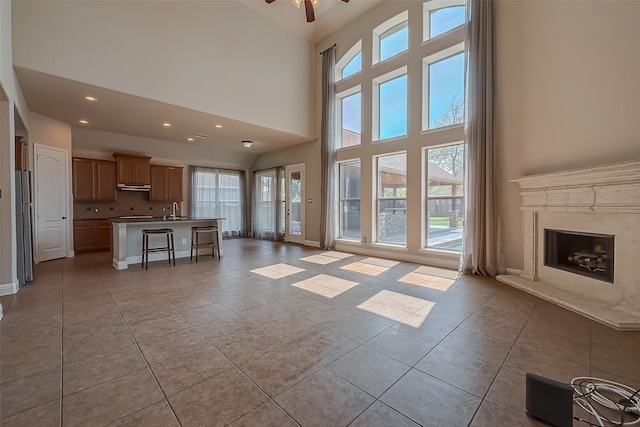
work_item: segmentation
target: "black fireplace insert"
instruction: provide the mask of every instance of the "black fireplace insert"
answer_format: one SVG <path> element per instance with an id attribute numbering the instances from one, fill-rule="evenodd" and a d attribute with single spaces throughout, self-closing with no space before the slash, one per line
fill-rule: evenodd
<path id="1" fill-rule="evenodd" d="M 614 250 L 615 236 L 612 235 L 545 229 L 544 234 L 545 241 L 544 252 L 544 265 L 611 283 L 614 283 Z"/>

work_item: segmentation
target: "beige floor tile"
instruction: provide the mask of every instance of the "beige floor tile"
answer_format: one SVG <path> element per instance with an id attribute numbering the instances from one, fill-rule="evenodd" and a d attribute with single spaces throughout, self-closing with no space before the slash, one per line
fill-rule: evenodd
<path id="1" fill-rule="evenodd" d="M 267 397 L 245 377 L 235 369 L 230 369 L 214 377 L 169 397 L 169 401 L 179 420 L 183 426 L 199 425 L 216 426 L 223 426 L 245 414 L 267 401 Z"/>
<path id="2" fill-rule="evenodd" d="M 586 367 L 590 367 L 590 355 L 586 345 L 583 341 L 577 341 L 570 338 L 552 334 L 542 331 L 534 329 L 524 328 L 515 345 L 531 349 L 540 351 L 549 355 L 563 359 L 570 360 L 578 364 Z M 639 345 L 637 354 L 640 354 L 640 347 Z"/>
<path id="3" fill-rule="evenodd" d="M 434 320 L 431 319 L 424 315 L 413 314 L 406 317 L 393 326 L 392 328 L 417 336 L 428 341 L 432 341 L 439 342 L 448 335 L 451 331 L 455 329 L 454 325 L 449 324 Z"/>
<path id="4" fill-rule="evenodd" d="M 227 307 L 219 303 L 215 303 L 207 305 L 201 306 L 181 311 L 179 312 L 185 319 L 188 322 L 192 325 L 196 325 L 208 322 L 227 316 L 234 314 L 234 311 Z"/>
<path id="5" fill-rule="evenodd" d="M 15 337 L 61 326 L 62 314 L 57 313 L 52 315 L 34 318 L 19 322 L 12 322 L 4 317 L 0 323 L 0 337 L 6 339 Z M 3 310 L 7 311 L 8 307 L 3 304 Z"/>
<path id="6" fill-rule="evenodd" d="M 27 426 L 48 427 L 59 427 L 61 419 L 60 414 L 60 408 L 61 404 L 60 400 L 56 399 L 48 403 L 31 409 L 8 418 L 3 419 L 0 424 L 4 427 L 23 427 Z"/>
<path id="7" fill-rule="evenodd" d="M 522 328 L 512 326 L 484 317 L 472 314 L 460 324 L 460 328 L 472 331 L 504 341 L 511 343 L 515 343 L 521 332 Z"/>
<path id="8" fill-rule="evenodd" d="M 180 331 L 190 326 L 182 317 L 177 314 L 174 314 L 169 316 L 157 319 L 150 320 L 134 324 L 129 326 L 132 334 L 136 341 L 141 342 L 156 337 L 166 335 L 170 333 Z"/>
<path id="9" fill-rule="evenodd" d="M 328 320 L 337 320 L 346 318 L 352 315 L 351 313 L 345 310 L 326 304 L 320 303 L 316 303 L 308 308 L 301 310 L 294 310 L 298 315 L 317 323 L 324 322 Z"/>
<path id="10" fill-rule="evenodd" d="M 388 329 L 388 326 L 372 320 L 356 315 L 350 315 L 349 317 L 338 319 L 334 319 L 321 323 L 321 325 L 337 332 L 361 343 L 365 342 L 387 329 Z"/>
<path id="11" fill-rule="evenodd" d="M 233 368 L 233 364 L 228 361 L 220 352 L 213 348 L 209 348 L 179 355 L 170 359 L 165 360 L 152 366 L 152 369 L 162 388 L 167 395 L 171 395 L 217 375 L 229 369 Z"/>
<path id="12" fill-rule="evenodd" d="M 283 347 L 270 352 L 258 355 L 247 361 L 240 366 L 241 371 L 243 372 L 266 393 L 273 397 L 292 385 L 300 381 L 320 369 L 319 365 L 299 352 L 288 347 Z"/>
<path id="13" fill-rule="evenodd" d="M 32 351 L 39 348 L 46 347 L 62 343 L 62 326 L 52 328 L 38 331 L 27 334 L 10 337 L 3 337 L 0 340 L 0 357 L 3 358 L 25 352 Z"/>
<path id="14" fill-rule="evenodd" d="M 474 396 L 425 373 L 412 369 L 384 394 L 380 400 L 420 424 L 427 426 L 460 426 L 467 425 L 471 420 L 482 400 Z"/>
<path id="15" fill-rule="evenodd" d="M 57 402 L 61 396 L 61 368 L 57 367 L 25 377 L 20 377 L 16 380 L 0 384 L 0 418 L 6 418 L 19 413 L 55 400 Z"/>
<path id="16" fill-rule="evenodd" d="M 289 312 L 286 313 L 286 314 L 276 320 L 260 325 L 265 331 L 287 343 L 299 338 L 309 332 L 310 330 L 316 323 L 299 315 Z"/>
<path id="17" fill-rule="evenodd" d="M 351 383 L 375 397 L 379 397 L 383 393 L 404 374 L 411 368 L 407 365 L 369 348 L 361 346 L 327 366 L 327 368 Z"/>
<path id="18" fill-rule="evenodd" d="M 115 350 L 65 365 L 63 372 L 63 393 L 65 396 L 79 391 L 111 380 L 146 367 L 144 360 L 137 346 L 133 345 L 129 345 Z"/>
<path id="19" fill-rule="evenodd" d="M 498 372 L 500 367 L 440 345 L 432 350 L 421 360 L 415 365 L 415 368 L 468 392 L 480 398 L 484 397 Z"/>
<path id="20" fill-rule="evenodd" d="M 558 358 L 536 350 L 532 350 L 518 345 L 516 345 L 504 363 L 504 367 L 523 374 L 530 372 L 562 382 L 567 383 L 573 378 L 577 376 L 587 376 L 590 371 L 590 367 L 580 365 L 572 360 Z"/>
<path id="21" fill-rule="evenodd" d="M 198 350 L 205 350 L 211 348 L 211 345 L 196 331 L 189 327 L 177 332 L 171 333 L 144 341 L 138 344 L 145 358 L 149 364 L 154 364 L 159 362 L 179 355 L 185 353 Z"/>
<path id="22" fill-rule="evenodd" d="M 413 335 L 392 328 L 380 334 L 371 340 L 365 343 L 366 346 L 385 354 L 404 363 L 412 366 L 428 353 L 438 342 L 427 341 Z"/>
<path id="23" fill-rule="evenodd" d="M 475 298 L 471 296 L 454 290 L 447 293 L 441 297 L 436 300 L 438 304 L 452 308 L 470 313 L 482 306 L 484 302 L 484 298 Z"/>
<path id="24" fill-rule="evenodd" d="M 400 413 L 379 401 L 376 401 L 351 423 L 349 427 L 371 427 L 375 426 L 380 427 L 418 427 L 418 425 Z"/>
<path id="25" fill-rule="evenodd" d="M 317 325 L 309 328 L 307 333 L 297 338 L 292 340 L 289 344 L 319 364 L 325 366 L 357 347 L 359 344 L 355 341 L 348 338 L 329 329 Z"/>
<path id="26" fill-rule="evenodd" d="M 21 377 L 27 376 L 62 365 L 62 344 L 60 342 L 46 347 L 38 348 L 34 350 L 17 354 L 0 359 L 0 382 L 3 383 L 16 380 Z"/>
<path id="27" fill-rule="evenodd" d="M 517 413 L 507 410 L 486 401 L 484 401 L 480 407 L 471 424 L 470 427 L 494 427 L 503 425 L 508 426 L 527 426 L 544 427 L 544 424 L 526 416 L 523 409 Z"/>
<path id="28" fill-rule="evenodd" d="M 68 396 L 63 397 L 63 417 L 65 426 L 76 426 L 103 425 L 121 418 L 162 400 L 163 396 L 150 372 L 145 368 Z"/>
<path id="29" fill-rule="evenodd" d="M 285 318 L 288 316 L 294 314 L 287 310 L 270 302 L 268 303 L 242 312 L 242 319 L 260 326 Z"/>
<path id="30" fill-rule="evenodd" d="M 299 425 L 276 405 L 270 401 L 268 401 L 235 421 L 228 426 L 233 427 L 253 427 L 257 426 L 292 427 L 298 426 Z"/>
<path id="31" fill-rule="evenodd" d="M 164 400 L 118 420 L 112 423 L 107 426 L 116 427 L 178 427 L 179 423 L 170 407 L 169 408 L 168 401 Z"/>
<path id="32" fill-rule="evenodd" d="M 126 310 L 122 310 L 122 315 L 127 323 L 127 324 L 132 325 L 155 319 L 157 319 L 175 315 L 175 310 L 167 304 L 155 304 L 143 305 Z"/>
<path id="33" fill-rule="evenodd" d="M 86 336 L 82 338 L 64 342 L 63 347 L 65 364 L 75 362 L 135 343 L 128 329 L 123 325 L 121 326 L 111 327 L 99 333 Z"/>
<path id="34" fill-rule="evenodd" d="M 236 312 L 240 312 L 255 308 L 268 303 L 268 301 L 258 296 L 251 294 L 243 294 L 243 295 L 233 298 L 225 300 L 222 304 L 226 307 Z"/>
<path id="35" fill-rule="evenodd" d="M 500 371 L 486 396 L 485 400 L 515 413 L 521 412 L 525 406 L 525 399 L 526 395 L 525 386 L 525 375 L 508 369 L 500 369 Z"/>
<path id="36" fill-rule="evenodd" d="M 274 350 L 287 347 L 282 341 L 259 328 L 247 324 L 247 328 L 236 332 L 232 335 L 229 335 L 212 343 L 227 357 L 236 365 L 240 365 L 254 357 Z"/>
<path id="37" fill-rule="evenodd" d="M 458 351 L 501 367 L 512 347 L 511 343 L 488 336 L 460 328 L 452 332 L 443 340 L 441 344 Z"/>
<path id="38" fill-rule="evenodd" d="M 590 342 L 591 338 L 591 322 L 585 322 L 585 318 L 577 318 L 571 319 L 564 317 L 560 319 L 556 317 L 549 316 L 542 313 L 533 313 L 526 324 L 526 328 L 533 329 L 571 339 L 571 340 L 584 342 L 587 346 Z"/>
<path id="39" fill-rule="evenodd" d="M 414 314 L 424 316 L 426 319 L 438 321 L 456 326 L 463 322 L 469 315 L 469 313 L 442 305 L 437 303 L 432 303 L 415 312 Z"/>
<path id="40" fill-rule="evenodd" d="M 347 425 L 375 400 L 354 386 L 335 375 L 325 370 L 321 370 L 275 397 L 275 401 L 299 423 L 306 426 Z"/>

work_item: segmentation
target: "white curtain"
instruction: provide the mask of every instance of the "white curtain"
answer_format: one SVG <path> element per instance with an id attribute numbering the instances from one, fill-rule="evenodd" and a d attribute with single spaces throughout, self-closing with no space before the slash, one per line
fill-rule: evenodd
<path id="1" fill-rule="evenodd" d="M 253 199 L 253 237 L 260 239 L 282 241 L 284 232 L 283 187 L 284 180 L 282 168 L 273 168 L 265 170 L 255 171 L 253 183 L 254 188 Z"/>
<path id="2" fill-rule="evenodd" d="M 498 206 L 497 177 L 498 165 L 493 130 L 493 93 L 494 89 L 493 70 L 493 0 L 467 0 L 466 4 L 467 20 L 465 49 L 466 75 L 465 141 L 468 152 L 465 190 L 467 195 L 466 200 L 465 222 L 461 263 L 461 269 L 467 273 L 494 276 L 504 272 L 501 244 L 501 230 Z"/>
<path id="3" fill-rule="evenodd" d="M 244 217 L 244 172 L 200 167 L 192 167 L 192 203 L 191 214 L 193 218 L 226 218 L 222 223 L 222 232 L 224 236 L 245 236 Z"/>
<path id="4" fill-rule="evenodd" d="M 335 53 L 336 45 L 333 46 L 322 52 L 322 112 L 320 149 L 321 163 L 321 197 L 320 248 L 325 249 L 334 249 L 337 228 L 336 189 L 337 184 L 336 179 L 336 149 L 335 145 L 336 125 L 336 110 L 335 106 L 336 100 L 335 75 Z"/>

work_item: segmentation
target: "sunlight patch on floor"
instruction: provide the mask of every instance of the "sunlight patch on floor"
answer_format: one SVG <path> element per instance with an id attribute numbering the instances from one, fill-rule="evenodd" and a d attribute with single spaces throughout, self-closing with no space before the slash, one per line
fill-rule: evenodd
<path id="1" fill-rule="evenodd" d="M 432 304 L 432 302 L 428 300 L 388 290 L 382 290 L 375 295 L 369 298 L 370 301 L 405 311 L 411 313 L 421 309 L 427 305 Z"/>
<path id="2" fill-rule="evenodd" d="M 358 285 L 358 282 L 355 282 L 323 274 L 318 275 L 293 284 L 292 286 L 309 291 L 328 298 L 332 298 Z"/>
<path id="3" fill-rule="evenodd" d="M 446 291 L 455 283 L 455 279 L 445 278 L 416 272 L 420 269 L 409 273 L 404 276 L 397 281 L 405 283 L 418 286 L 442 291 Z"/>
<path id="4" fill-rule="evenodd" d="M 390 268 L 395 266 L 399 264 L 399 262 L 397 261 L 390 260 L 371 257 L 370 257 L 361 261 L 362 263 L 374 265 L 384 267 Z"/>
<path id="5" fill-rule="evenodd" d="M 400 323 L 415 328 L 419 328 L 429 316 L 432 310 L 435 308 L 436 304 L 435 302 L 431 302 L 425 306 L 417 312 L 401 320 Z"/>
<path id="6" fill-rule="evenodd" d="M 458 271 L 454 270 L 428 266 L 422 266 L 413 271 L 414 272 L 427 275 L 456 280 L 459 275 Z"/>
<path id="7" fill-rule="evenodd" d="M 388 267 L 386 267 L 360 262 L 356 262 L 349 264 L 340 268 L 347 270 L 364 274 L 371 276 L 377 276 L 382 273 L 388 270 Z"/>
<path id="8" fill-rule="evenodd" d="M 292 275 L 306 270 L 301 268 L 300 268 L 281 263 L 269 266 L 251 270 L 251 272 L 273 279 L 278 279 Z"/>

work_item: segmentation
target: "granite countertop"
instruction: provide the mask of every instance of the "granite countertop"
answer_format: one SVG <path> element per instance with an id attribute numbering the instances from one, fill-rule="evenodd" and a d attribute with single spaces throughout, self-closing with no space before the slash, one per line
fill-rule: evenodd
<path id="1" fill-rule="evenodd" d="M 177 216 L 175 220 L 170 215 L 165 217 L 139 218 L 114 218 L 108 219 L 115 223 L 134 223 L 171 222 L 197 222 L 206 221 L 223 220 L 226 218 L 193 218 L 186 216 Z"/>

